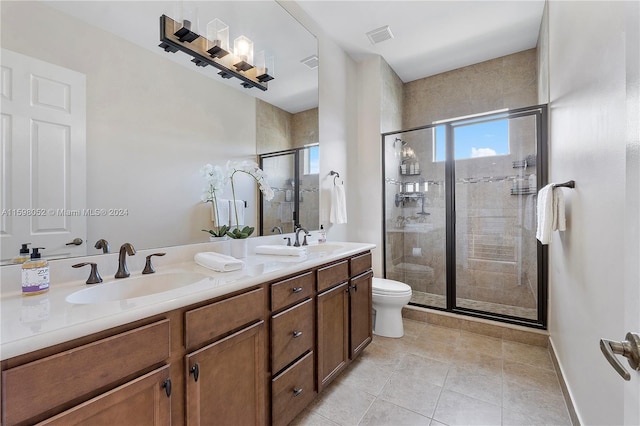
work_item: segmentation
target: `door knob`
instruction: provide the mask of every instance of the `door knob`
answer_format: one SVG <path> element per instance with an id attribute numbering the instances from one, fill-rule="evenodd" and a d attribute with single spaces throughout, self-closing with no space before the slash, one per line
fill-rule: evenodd
<path id="1" fill-rule="evenodd" d="M 65 244 L 68 245 L 75 245 L 77 246 L 82 244 L 83 242 L 84 241 L 80 238 L 75 238 L 74 240 L 68 243 Z"/>
<path id="2" fill-rule="evenodd" d="M 631 377 L 629 373 L 615 356 L 616 354 L 626 357 L 630 366 L 635 370 L 640 371 L 640 334 L 630 332 L 626 334 L 626 340 L 621 342 L 604 339 L 600 339 L 600 347 L 602 352 L 607 360 L 616 371 L 622 376 L 624 380 L 629 381 Z"/>

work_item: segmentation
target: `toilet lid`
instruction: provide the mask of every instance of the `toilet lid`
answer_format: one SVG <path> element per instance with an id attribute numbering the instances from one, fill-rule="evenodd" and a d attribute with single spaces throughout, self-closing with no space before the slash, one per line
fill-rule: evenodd
<path id="1" fill-rule="evenodd" d="M 372 288 L 372 292 L 378 294 L 395 294 L 393 295 L 411 293 L 411 287 L 404 283 L 398 281 L 387 279 L 377 278 L 373 278 Z"/>

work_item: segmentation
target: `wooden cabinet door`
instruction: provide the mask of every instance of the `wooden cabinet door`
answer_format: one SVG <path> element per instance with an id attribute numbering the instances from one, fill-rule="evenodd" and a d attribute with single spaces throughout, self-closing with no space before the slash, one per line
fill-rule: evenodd
<path id="1" fill-rule="evenodd" d="M 186 355 L 185 371 L 186 391 L 186 419 L 188 425 L 260 425 L 266 423 L 265 388 L 267 384 L 265 373 L 266 354 L 265 349 L 265 330 L 264 321 L 260 321 L 204 348 Z"/>
<path id="2" fill-rule="evenodd" d="M 371 342 L 373 334 L 372 329 L 372 271 L 352 279 L 351 279 L 349 288 L 350 296 L 350 340 L 349 357 L 353 359 Z"/>
<path id="3" fill-rule="evenodd" d="M 324 388 L 346 365 L 348 361 L 349 300 L 348 283 L 344 283 L 317 296 L 318 342 L 317 350 L 318 362 L 318 391 Z"/>
<path id="4" fill-rule="evenodd" d="M 38 425 L 59 425 L 63 426 L 83 424 L 88 425 L 139 425 L 158 426 L 171 424 L 171 400 L 169 395 L 171 391 L 170 379 L 170 366 L 164 366 L 101 395 L 40 423 Z"/>

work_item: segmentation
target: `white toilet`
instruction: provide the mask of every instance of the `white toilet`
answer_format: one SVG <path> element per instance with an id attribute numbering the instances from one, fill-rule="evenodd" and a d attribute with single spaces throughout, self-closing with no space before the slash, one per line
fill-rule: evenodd
<path id="1" fill-rule="evenodd" d="M 388 279 L 378 278 L 373 277 L 372 286 L 372 300 L 375 313 L 373 329 L 374 334 L 385 337 L 392 337 L 396 338 L 404 336 L 401 311 L 403 307 L 409 303 L 412 295 L 412 290 L 410 286 L 401 282 Z"/>

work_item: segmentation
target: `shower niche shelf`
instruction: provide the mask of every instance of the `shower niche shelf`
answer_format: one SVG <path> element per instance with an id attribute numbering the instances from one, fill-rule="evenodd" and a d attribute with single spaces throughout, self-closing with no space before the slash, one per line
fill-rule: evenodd
<path id="1" fill-rule="evenodd" d="M 528 189 L 511 189 L 511 195 L 532 195 L 537 193 L 536 189 L 526 188 Z"/>

